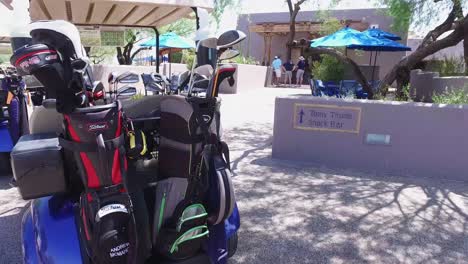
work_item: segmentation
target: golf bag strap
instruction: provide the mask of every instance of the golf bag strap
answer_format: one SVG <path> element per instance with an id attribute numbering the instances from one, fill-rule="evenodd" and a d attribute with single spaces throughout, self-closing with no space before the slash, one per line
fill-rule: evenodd
<path id="1" fill-rule="evenodd" d="M 229 170 L 231 170 L 229 148 L 226 142 L 222 141 L 221 141 L 219 146 L 221 150 L 220 152 L 224 155 L 225 161 L 227 166 Z"/>

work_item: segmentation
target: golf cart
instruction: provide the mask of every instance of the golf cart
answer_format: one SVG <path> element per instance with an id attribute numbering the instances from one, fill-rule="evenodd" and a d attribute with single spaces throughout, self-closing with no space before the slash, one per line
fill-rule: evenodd
<path id="1" fill-rule="evenodd" d="M 237 232 L 240 222 L 229 172 L 229 151 L 226 144 L 220 141 L 220 102 L 217 98 L 217 91 L 224 75 L 222 67 L 217 68 L 217 81 L 212 78 L 205 97 L 191 96 L 192 82 L 187 96 L 149 96 L 125 106 L 118 100 L 106 105 L 92 105 L 84 76 L 88 66 L 76 28 L 63 21 L 41 21 L 33 24 L 31 33 L 34 45 L 17 50 L 11 60 L 22 74 L 32 74 L 42 82 L 50 96 L 43 102 L 44 114 L 34 116 L 41 129 L 31 126 L 32 136 L 21 138 L 12 155 L 13 170 L 22 198 L 32 200 L 29 210 L 25 214 L 22 226 L 24 257 L 26 263 L 224 263 L 233 255 L 237 246 Z M 199 46 L 215 50 L 217 42 L 201 40 Z M 62 120 L 60 126 L 43 126 L 57 121 Z M 27 63 L 35 56 L 39 59 L 33 64 Z"/>

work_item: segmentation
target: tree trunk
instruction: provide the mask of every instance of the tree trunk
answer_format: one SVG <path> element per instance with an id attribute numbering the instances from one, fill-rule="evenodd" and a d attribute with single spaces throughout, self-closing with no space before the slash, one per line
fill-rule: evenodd
<path id="1" fill-rule="evenodd" d="M 467 75 L 468 77 L 468 19 L 465 18 L 464 25 L 463 23 L 464 31 L 464 50 L 465 68 L 465 75 Z"/>
<path id="2" fill-rule="evenodd" d="M 119 65 L 125 65 L 125 59 L 124 59 L 121 47 L 116 47 L 117 53 L 117 58 Z"/>
<path id="3" fill-rule="evenodd" d="M 368 92 L 368 98 L 371 99 L 373 98 L 373 91 L 366 78 L 360 69 L 356 62 L 355 62 L 346 56 L 342 53 L 338 51 L 333 49 L 321 48 L 313 48 L 309 49 L 310 53 L 315 54 L 325 54 L 330 55 L 336 58 L 341 61 L 350 65 L 356 77 L 358 82 L 362 85 L 363 89 L 367 94 Z"/>
<path id="4" fill-rule="evenodd" d="M 290 25 L 290 29 L 289 38 L 287 44 L 287 61 L 291 60 L 292 56 L 292 52 L 293 44 L 295 37 L 296 29 L 295 24 L 295 20 L 297 13 L 296 14 L 291 16 Z"/>
<path id="5" fill-rule="evenodd" d="M 296 18 L 301 8 L 300 6 L 305 2 L 308 0 L 300 0 L 293 4 L 292 0 L 288 0 L 285 2 L 287 2 L 289 10 L 290 18 L 290 29 L 289 38 L 287 44 L 287 61 L 291 60 L 292 54 L 293 43 L 295 38 L 296 28 Z"/>

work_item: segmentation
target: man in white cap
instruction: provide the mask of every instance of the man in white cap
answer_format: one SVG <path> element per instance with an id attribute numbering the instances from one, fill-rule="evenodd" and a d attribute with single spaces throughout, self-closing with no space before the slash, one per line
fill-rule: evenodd
<path id="1" fill-rule="evenodd" d="M 272 67 L 274 72 L 274 76 L 273 83 L 274 85 L 278 86 L 282 75 L 282 62 L 279 56 L 275 56 L 274 60 L 272 62 Z"/>
<path id="2" fill-rule="evenodd" d="M 303 82 L 303 78 L 306 66 L 305 58 L 302 56 L 300 56 L 299 61 L 296 66 L 297 70 L 296 77 L 296 84 L 299 86 L 301 86 Z"/>

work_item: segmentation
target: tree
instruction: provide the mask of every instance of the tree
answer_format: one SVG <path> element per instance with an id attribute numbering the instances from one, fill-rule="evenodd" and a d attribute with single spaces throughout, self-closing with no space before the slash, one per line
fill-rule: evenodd
<path id="1" fill-rule="evenodd" d="M 114 48 L 112 47 L 104 47 L 106 46 L 101 47 L 95 46 L 97 47 L 91 47 L 88 52 L 89 53 L 89 57 L 93 63 L 94 64 L 100 64 L 104 62 L 108 59 L 114 56 L 115 52 Z"/>
<path id="2" fill-rule="evenodd" d="M 290 17 L 289 25 L 290 29 L 289 38 L 287 44 L 287 60 L 290 60 L 292 56 L 292 48 L 295 37 L 296 31 L 296 18 L 298 14 L 301 9 L 301 5 L 305 3 L 308 0 L 295 0 L 297 1 L 291 0 L 286 0 L 288 6 Z"/>
<path id="3" fill-rule="evenodd" d="M 239 2 L 238 0 L 215 0 L 215 3 L 213 12 L 211 14 L 215 21 L 218 28 L 221 21 L 222 16 L 227 8 L 233 8 L 237 6 Z"/>
<path id="4" fill-rule="evenodd" d="M 393 68 L 383 79 L 379 87 L 380 91 L 385 95 L 387 91 L 387 87 L 395 81 L 397 81 L 397 97 L 403 97 L 403 87 L 407 85 L 409 81 L 409 72 L 420 62 L 428 56 L 448 47 L 457 45 L 460 41 L 464 40 L 464 52 L 466 67 L 468 70 L 468 15 L 464 16 L 462 0 L 434 0 L 430 1 L 410 0 L 383 0 L 383 3 L 389 6 L 389 15 L 394 17 L 396 29 L 404 29 L 403 26 L 407 29 L 410 23 L 418 25 L 425 24 L 432 19 L 437 11 L 449 7 L 450 11 L 446 19 L 436 27 L 428 32 L 414 52 L 404 58 L 398 63 Z M 443 34 L 449 34 L 445 37 L 441 38 Z"/>
<path id="5" fill-rule="evenodd" d="M 132 56 L 132 50 L 136 42 L 137 42 L 146 37 L 147 37 L 148 34 L 144 34 L 149 32 L 149 29 L 145 29 L 137 30 L 130 29 L 125 31 L 125 40 L 126 44 L 124 46 L 122 51 L 122 47 L 116 47 L 117 53 L 117 59 L 120 65 L 131 65 L 134 56 Z"/>
<path id="6" fill-rule="evenodd" d="M 194 19 L 182 18 L 168 25 L 164 26 L 159 29 L 159 33 L 162 34 L 169 32 L 173 32 L 180 36 L 186 37 L 188 36 L 196 30 L 195 20 Z"/>

